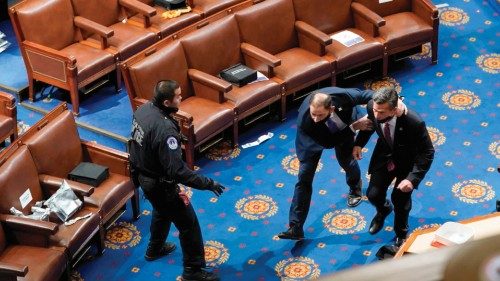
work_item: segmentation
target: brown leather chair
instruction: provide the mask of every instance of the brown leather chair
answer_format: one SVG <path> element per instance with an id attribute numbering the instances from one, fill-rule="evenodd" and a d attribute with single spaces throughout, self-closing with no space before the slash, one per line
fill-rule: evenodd
<path id="1" fill-rule="evenodd" d="M 7 232 L 4 231 L 4 227 L 0 223 L 0 280 L 5 281 L 15 281 L 19 280 L 34 281 L 51 281 L 58 280 L 63 276 L 68 276 L 67 266 L 67 261 L 63 247 L 29 246 L 15 242 L 16 237 L 8 239 L 8 234 L 9 226 L 14 229 L 18 227 L 23 227 L 17 224 L 15 219 L 6 219 L 5 223 Z M 57 225 L 49 226 L 40 221 L 40 225 L 36 228 L 25 228 L 24 236 L 32 236 L 33 241 L 40 236 L 52 234 L 57 230 Z"/>
<path id="2" fill-rule="evenodd" d="M 438 38 L 439 18 L 437 9 L 429 0 L 395 0 L 384 3 L 379 3 L 379 1 L 367 0 L 353 0 L 365 6 L 380 16 L 386 21 L 385 25 L 379 28 L 380 37 L 383 39 L 387 54 L 386 59 L 392 55 L 418 47 L 427 42 L 431 42 L 432 60 L 433 64 L 437 63 L 438 51 Z M 387 62 L 383 64 L 387 67 Z"/>
<path id="3" fill-rule="evenodd" d="M 246 0 L 191 0 L 187 2 L 192 2 L 192 6 L 193 10 L 194 11 L 201 14 L 205 17 L 207 17 L 217 13 L 224 10 L 229 9 L 233 6 L 245 1 Z"/>
<path id="4" fill-rule="evenodd" d="M 230 16 L 216 22 L 212 23 L 205 27 L 182 38 L 181 42 L 185 52 L 189 68 L 194 69 L 213 76 L 217 76 L 222 70 L 239 63 L 246 64 L 245 51 L 245 45 L 242 46 L 239 34 L 238 26 L 234 16 Z M 254 82 L 241 87 L 233 85 L 231 90 L 224 94 L 225 98 L 233 102 L 236 108 L 237 118 L 241 120 L 279 100 L 281 96 L 280 85 L 272 80 Z M 266 63 L 271 69 L 279 63 L 271 63 L 263 54 L 260 58 L 256 56 L 261 62 Z M 224 82 L 230 87 L 230 82 L 221 81 Z"/>
<path id="5" fill-rule="evenodd" d="M 50 222 L 43 222 L 11 215 L 9 210 L 13 207 L 25 214 L 29 214 L 33 205 L 38 201 L 46 200 L 58 189 L 60 185 L 55 184 L 46 177 L 39 174 L 33 158 L 26 145 L 19 145 L 20 142 L 16 142 L 4 151 L 0 160 L 0 200 L 0 221 L 5 223 L 11 220 L 18 222 L 18 226 L 12 230 L 19 243 L 27 245 L 39 245 L 64 247 L 69 260 L 75 262 L 79 260 L 89 246 L 89 244 L 93 239 L 97 244 L 99 253 L 103 253 L 104 245 L 104 232 L 101 226 L 101 220 L 96 208 L 84 203 L 81 209 L 73 215 L 77 217 L 91 214 L 88 218 L 78 221 L 72 225 L 67 226 L 56 218 Z M 80 200 L 93 193 L 93 188 L 77 185 L 69 184 Z M 33 235 L 26 235 L 25 233 L 29 228 L 29 232 L 38 231 L 42 234 L 47 231 L 39 228 L 55 228 L 55 232 L 48 236 L 33 237 Z M 32 199 L 22 205 L 20 199 L 23 194 L 27 194 L 28 189 Z M 63 158 L 59 158 L 58 163 L 63 162 Z"/>
<path id="6" fill-rule="evenodd" d="M 130 177 L 128 154 L 90 142 L 82 141 L 79 136 L 75 120 L 73 116 L 67 109 L 65 104 L 61 104 L 45 116 L 22 135 L 19 140 L 27 145 L 32 155 L 41 178 L 58 186 L 80 162 L 90 162 L 109 167 L 109 177 L 97 187 L 93 188 L 93 194 L 84 198 L 86 204 L 98 208 L 102 224 L 106 227 L 115 221 L 125 210 L 126 203 L 130 198 L 133 210 L 133 215 L 136 220 L 139 216 L 139 195 Z M 74 185 L 92 188 L 88 185 L 67 180 Z"/>
<path id="7" fill-rule="evenodd" d="M 120 61 L 124 61 L 133 55 L 143 50 L 157 41 L 158 37 L 153 31 L 146 29 L 149 27 L 147 22 L 142 26 L 138 26 L 132 23 L 127 23 L 129 13 L 126 12 L 129 10 L 149 18 L 156 14 L 156 10 L 150 6 L 136 0 L 71 0 L 76 15 L 80 16 L 84 18 L 98 23 L 109 28 L 114 31 L 114 35 L 108 40 L 109 44 L 118 52 L 118 57 Z M 85 37 L 89 36 L 95 40 L 99 40 L 98 33 L 84 32 Z"/>
<path id="8" fill-rule="evenodd" d="M 331 43 L 331 38 L 305 23 L 300 21 L 296 21 L 292 0 L 267 0 L 235 13 L 239 28 L 242 41 L 248 44 L 250 49 L 259 49 L 274 56 L 274 61 L 281 60 L 281 64 L 273 69 L 274 75 L 273 79 L 284 85 L 283 93 L 290 94 L 323 80 L 331 77 L 333 71 L 332 62 L 323 57 L 325 53 L 325 46 Z M 285 112 L 286 103 L 285 94 L 282 98 L 282 112 Z M 258 69 L 271 76 L 267 69 Z"/>
<path id="9" fill-rule="evenodd" d="M 188 139 L 184 144 L 186 161 L 189 167 L 194 167 L 194 149 L 212 141 L 222 132 L 231 127 L 233 128 L 233 142 L 237 143 L 238 129 L 235 119 L 234 104 L 225 100 L 224 94 L 232 88 L 226 82 L 211 75 L 193 69 L 189 69 L 181 43 L 175 41 L 170 43 L 162 42 L 150 48 L 127 62 L 122 68 L 127 91 L 134 111 L 139 106 L 151 100 L 154 88 L 158 81 L 168 79 L 176 80 L 180 85 L 182 92 L 182 100 L 180 108 L 175 117 L 179 122 L 183 134 Z"/>
<path id="10" fill-rule="evenodd" d="M 37 80 L 69 91 L 74 114 L 79 114 L 79 90 L 116 69 L 116 65 L 114 55 L 102 49 L 107 49 L 106 40 L 113 35 L 113 30 L 84 19 L 74 16 L 71 4 L 68 0 L 31 0 L 20 2 L 9 10 L 14 29 L 27 70 L 29 86 L 29 97 L 32 102 L 35 98 L 34 83 Z M 97 34 L 103 44 L 99 46 L 81 38 L 81 30 L 91 30 Z"/>
<path id="11" fill-rule="evenodd" d="M 384 26 L 385 22 L 382 18 L 358 3 L 354 3 L 350 0 L 293 0 L 297 20 L 303 21 L 313 26 L 323 32 L 331 36 L 343 31 L 350 31 L 362 37 L 364 41 L 349 47 L 335 40 L 329 45 L 326 48 L 327 53 L 332 56 L 335 61 L 335 73 L 338 74 L 342 72 L 368 63 L 376 60 L 383 59 L 384 55 L 384 46 L 381 40 L 377 38 L 379 26 Z"/>
<path id="12" fill-rule="evenodd" d="M 15 98 L 11 95 L 0 91 L 0 142 L 4 142 L 6 138 L 10 138 L 10 142 L 13 143 L 18 136 L 17 125 L 17 111 Z"/>

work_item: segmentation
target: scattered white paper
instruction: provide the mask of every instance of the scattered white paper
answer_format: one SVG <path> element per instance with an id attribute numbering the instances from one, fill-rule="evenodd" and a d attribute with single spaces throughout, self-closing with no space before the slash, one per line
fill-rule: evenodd
<path id="1" fill-rule="evenodd" d="M 269 80 L 269 78 L 267 77 L 262 73 L 258 71 L 257 72 L 257 76 L 256 80 L 253 81 L 247 84 L 257 83 L 256 82 Z"/>
<path id="2" fill-rule="evenodd" d="M 379 4 L 390 2 L 394 1 L 392 0 L 379 0 Z"/>
<path id="3" fill-rule="evenodd" d="M 75 223 L 80 220 L 88 218 L 93 214 L 91 213 L 90 213 L 86 214 L 86 215 L 74 218 L 66 222 L 64 222 L 64 225 L 67 226 L 71 225 Z"/>
<path id="4" fill-rule="evenodd" d="M 20 197 L 19 200 L 20 200 L 21 208 L 23 209 L 30 203 L 33 198 L 31 194 L 29 187 Z"/>
<path id="5" fill-rule="evenodd" d="M 259 145 L 263 142 L 273 137 L 275 135 L 271 132 L 269 132 L 265 135 L 260 136 L 256 141 L 255 141 L 248 143 L 242 145 L 242 148 L 246 149 L 247 148 Z"/>
<path id="6" fill-rule="evenodd" d="M 349 47 L 364 41 L 362 37 L 357 34 L 347 30 L 342 31 L 331 36 L 332 39 L 337 41 L 344 45 L 344 46 Z"/>

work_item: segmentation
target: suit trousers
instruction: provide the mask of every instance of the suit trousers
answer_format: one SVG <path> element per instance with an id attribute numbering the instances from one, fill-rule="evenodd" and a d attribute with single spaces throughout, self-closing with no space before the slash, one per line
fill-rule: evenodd
<path id="1" fill-rule="evenodd" d="M 144 192 L 146 199 L 149 200 L 153 208 L 150 230 L 151 235 L 149 245 L 155 247 L 160 247 L 165 243 L 172 222 L 178 230 L 180 242 L 183 254 L 183 263 L 184 267 L 191 267 L 198 268 L 206 266 L 204 254 L 204 248 L 202 234 L 196 214 L 191 203 L 186 206 L 178 194 L 175 186 L 169 186 L 154 179 L 139 175 L 139 181 Z"/>
<path id="2" fill-rule="evenodd" d="M 302 229 L 309 211 L 312 193 L 312 185 L 315 172 L 322 154 L 322 150 L 314 153 L 310 153 L 305 159 L 299 159 L 300 163 L 298 177 L 298 181 L 295 186 L 294 194 L 289 213 L 289 227 L 298 228 Z M 346 181 L 348 186 L 352 189 L 361 188 L 361 180 L 360 169 L 357 161 L 352 156 L 352 149 L 354 144 L 353 140 L 339 144 L 335 148 L 336 157 L 340 166 L 346 171 Z"/>
<path id="3" fill-rule="evenodd" d="M 387 211 L 388 207 L 388 203 L 386 198 L 388 189 L 392 181 L 396 179 L 391 195 L 391 200 L 394 207 L 395 218 L 394 219 L 394 230 L 397 237 L 404 238 L 406 237 L 408 230 L 408 220 L 410 211 L 412 207 L 412 201 L 411 196 L 412 192 L 403 192 L 395 187 L 406 177 L 404 176 L 398 176 L 397 169 L 390 172 L 385 168 L 381 168 L 376 171 L 372 172 L 370 182 L 367 191 L 367 196 L 369 200 L 376 208 L 378 212 L 383 213 Z"/>

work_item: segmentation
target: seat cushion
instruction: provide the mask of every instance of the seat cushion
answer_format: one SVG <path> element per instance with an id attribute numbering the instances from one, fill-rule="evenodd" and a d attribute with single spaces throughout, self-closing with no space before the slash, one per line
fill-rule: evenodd
<path id="1" fill-rule="evenodd" d="M 9 136 L 13 129 L 15 125 L 14 123 L 14 119 L 13 118 L 2 115 L 0 115 L 0 142 L 4 141 Z"/>
<path id="2" fill-rule="evenodd" d="M 350 67 L 359 65 L 371 61 L 376 58 L 381 58 L 384 52 L 384 48 L 383 44 L 360 30 L 353 28 L 348 28 L 347 30 L 357 34 L 365 40 L 348 48 L 334 39 L 331 44 L 326 47 L 327 52 L 335 57 L 337 62 L 337 71 L 342 71 L 347 69 Z M 336 34 L 336 32 L 329 36 Z M 342 30 L 338 32 L 344 31 Z"/>
<path id="3" fill-rule="evenodd" d="M 122 61 L 143 50 L 151 45 L 156 42 L 156 35 L 153 33 L 142 28 L 137 27 L 130 24 L 120 22 L 114 24 L 108 27 L 114 30 L 114 35 L 108 39 L 109 45 L 116 47 L 119 53 L 120 60 Z M 96 40 L 100 40 L 97 35 L 91 36 Z"/>
<path id="4" fill-rule="evenodd" d="M 433 35 L 433 31 L 432 27 L 426 23 L 415 14 L 411 12 L 403 12 L 396 14 L 390 15 L 384 18 L 386 21 L 386 25 L 379 28 L 380 35 L 386 43 L 388 49 L 390 50 L 408 45 L 423 43 L 430 41 Z"/>
<path id="5" fill-rule="evenodd" d="M 324 75 L 328 75 L 331 71 L 330 62 L 310 52 L 300 48 L 293 48 L 275 55 L 281 60 L 281 65 L 275 68 L 275 76 L 285 81 L 286 90 L 293 89 L 316 79 Z"/>
<path id="6" fill-rule="evenodd" d="M 114 173 L 110 173 L 109 177 L 97 187 L 94 188 L 93 194 L 89 197 L 85 197 L 85 203 L 92 205 L 99 208 L 99 213 L 101 216 L 104 223 L 111 218 L 116 212 L 119 209 L 125 204 L 127 200 L 133 196 L 134 192 L 134 186 L 129 177 Z"/>
<path id="7" fill-rule="evenodd" d="M 239 117 L 243 118 L 247 116 L 246 112 L 252 113 L 266 106 L 280 98 L 280 85 L 274 81 L 269 80 L 265 81 L 261 81 L 249 84 L 242 87 L 238 87 L 234 85 L 232 90 L 225 94 L 225 97 L 230 100 L 235 104 Z"/>
<path id="8" fill-rule="evenodd" d="M 18 278 L 18 280 L 43 281 L 48 281 L 59 280 L 63 273 L 66 267 L 66 261 L 64 249 L 34 247 L 19 245 L 11 245 L 6 248 L 4 252 L 0 254 L 0 262 L 10 263 L 28 267 L 28 274 L 23 278 Z"/>
<path id="9" fill-rule="evenodd" d="M 72 56 L 76 58 L 76 64 L 77 70 L 78 82 L 84 81 L 93 75 L 101 73 L 100 72 L 110 68 L 114 68 L 115 66 L 113 55 L 105 51 L 85 45 L 78 43 L 74 43 L 60 50 L 63 53 L 69 56 Z"/>
<path id="10" fill-rule="evenodd" d="M 50 236 L 50 246 L 62 246 L 67 248 L 70 258 L 72 258 L 85 246 L 89 244 L 89 242 L 98 231 L 100 224 L 100 216 L 95 208 L 85 206 L 72 216 L 72 218 L 84 216 L 90 213 L 92 214 L 90 217 L 80 220 L 73 224 L 68 226 L 59 221 L 53 221 L 59 224 L 58 231 L 54 235 Z"/>
<path id="11" fill-rule="evenodd" d="M 234 111 L 227 104 L 221 104 L 205 99 L 192 96 L 185 100 L 183 100 L 180 106 L 180 110 L 188 113 L 193 116 L 194 132 L 196 138 L 195 143 L 203 140 L 213 133 L 230 126 L 233 124 L 234 116 Z"/>

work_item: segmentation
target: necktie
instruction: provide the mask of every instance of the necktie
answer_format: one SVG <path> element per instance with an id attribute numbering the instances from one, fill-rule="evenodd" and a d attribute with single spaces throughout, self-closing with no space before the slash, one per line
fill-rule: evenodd
<path id="1" fill-rule="evenodd" d="M 383 130 L 385 139 L 389 144 L 392 148 L 393 142 L 390 132 L 390 126 L 388 122 L 387 121 L 384 125 L 384 129 Z M 395 169 L 395 165 L 391 158 L 387 164 L 387 168 L 389 172 L 393 171 Z"/>
<path id="2" fill-rule="evenodd" d="M 338 127 L 334 121 L 330 118 L 328 118 L 325 123 L 327 127 L 331 133 L 334 133 L 338 131 Z"/>

